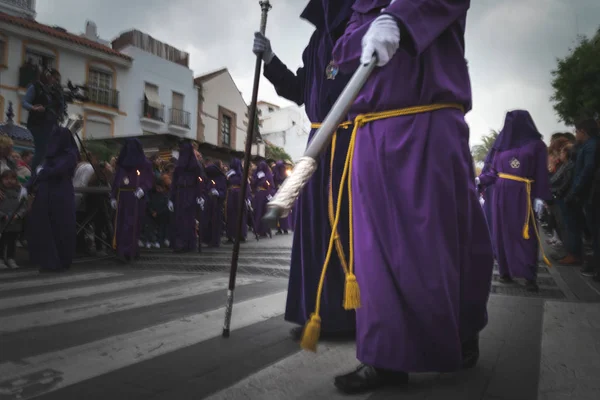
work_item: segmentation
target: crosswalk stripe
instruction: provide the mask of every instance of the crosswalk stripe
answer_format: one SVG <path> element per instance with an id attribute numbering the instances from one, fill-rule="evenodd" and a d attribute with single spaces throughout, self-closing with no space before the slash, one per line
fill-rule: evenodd
<path id="1" fill-rule="evenodd" d="M 0 280 L 17 278 L 35 276 L 39 275 L 41 274 L 37 271 L 31 270 L 22 270 L 24 271 L 14 272 L 6 272 L 0 273 Z"/>
<path id="2" fill-rule="evenodd" d="M 200 279 L 194 279 L 184 285 L 165 289 L 159 288 L 155 291 L 123 295 L 105 300 L 94 300 L 74 305 L 70 304 L 60 307 L 25 313 L 4 317 L 0 317 L 0 333 L 17 332 L 21 330 L 36 327 L 48 326 L 90 318 L 115 312 L 150 306 L 226 289 L 228 282 L 228 278 L 207 279 L 204 277 Z M 264 280 L 239 277 L 236 281 L 236 286 L 241 286 L 264 282 Z"/>
<path id="3" fill-rule="evenodd" d="M 221 332 L 225 308 L 220 308 L 215 310 L 190 316 L 126 334 L 120 335 L 59 351 L 44 354 L 20 360 L 19 364 L 9 362 L 0 364 L 0 375 L 3 379 L 0 386 L 5 389 L 3 394 L 25 399 L 34 397 L 64 387 L 146 360 L 219 336 Z M 283 314 L 287 292 L 283 292 L 256 298 L 236 304 L 234 308 L 231 329 L 237 329 Z"/>
<path id="4" fill-rule="evenodd" d="M 48 303 L 61 300 L 66 300 L 81 297 L 87 297 L 99 294 L 134 288 L 148 285 L 180 281 L 189 279 L 189 277 L 184 275 L 162 275 L 136 279 L 132 279 L 124 281 L 120 281 L 107 284 L 74 288 L 72 289 L 61 290 L 15 297 L 2 298 L 0 302 L 0 310 L 4 310 L 19 307 L 34 305 L 42 303 Z"/>
<path id="5" fill-rule="evenodd" d="M 81 281 L 122 276 L 123 274 L 119 273 L 100 272 L 96 273 L 78 274 L 63 276 L 59 276 L 41 279 L 33 279 L 29 280 L 0 283 L 0 291 L 12 290 L 26 288 L 61 284 Z"/>
<path id="6" fill-rule="evenodd" d="M 257 372 L 243 380 L 205 399 L 208 400 L 226 400 L 249 399 L 274 400 L 289 399 L 326 399 L 330 400 L 347 399 L 347 395 L 343 395 L 333 387 L 333 379 L 335 375 L 346 373 L 357 363 L 355 345 L 354 343 L 341 343 L 325 344 L 321 343 L 317 354 L 300 351 L 268 367 Z M 371 394 L 352 396 L 352 400 L 366 400 Z"/>

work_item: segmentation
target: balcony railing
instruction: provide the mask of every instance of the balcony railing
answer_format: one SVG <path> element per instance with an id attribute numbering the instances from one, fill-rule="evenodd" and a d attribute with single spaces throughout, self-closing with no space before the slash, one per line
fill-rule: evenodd
<path id="1" fill-rule="evenodd" d="M 34 0 L 3 0 L 3 3 L 25 10 L 32 12 L 35 11 L 34 2 Z"/>
<path id="2" fill-rule="evenodd" d="M 112 89 L 101 88 L 96 86 L 86 85 L 87 90 L 86 94 L 89 100 L 89 102 L 94 104 L 108 107 L 116 109 L 119 109 L 119 91 Z"/>
<path id="3" fill-rule="evenodd" d="M 170 110 L 170 116 L 169 123 L 172 125 L 188 128 L 190 128 L 190 112 L 178 109 L 172 108 Z"/>
<path id="4" fill-rule="evenodd" d="M 164 122 L 164 105 L 159 108 L 154 107 L 150 106 L 147 100 L 143 99 L 141 102 L 142 108 L 142 118 L 146 118 L 152 120 Z"/>

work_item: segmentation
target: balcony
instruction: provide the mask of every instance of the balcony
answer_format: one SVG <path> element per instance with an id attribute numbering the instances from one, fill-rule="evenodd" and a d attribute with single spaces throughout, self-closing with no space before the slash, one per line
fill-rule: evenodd
<path id="1" fill-rule="evenodd" d="M 157 107 L 151 106 L 146 98 L 141 101 L 141 109 L 142 107 L 140 121 L 153 125 L 160 126 L 164 123 L 164 112 L 165 108 L 164 105 Z"/>
<path id="2" fill-rule="evenodd" d="M 20 16 L 31 18 L 35 18 L 36 14 L 35 7 L 35 0 L 1 0 L 0 3 L 9 10 Z"/>
<path id="3" fill-rule="evenodd" d="M 19 88 L 28 88 L 29 85 L 35 81 L 39 73 L 39 69 L 31 64 L 23 64 L 19 70 Z"/>
<path id="4" fill-rule="evenodd" d="M 88 102 L 94 105 L 106 107 L 118 110 L 119 108 L 119 91 L 113 89 L 103 88 L 95 86 L 90 85 L 86 85 L 86 93 L 88 100 Z"/>
<path id="5" fill-rule="evenodd" d="M 190 129 L 190 116 L 191 116 L 190 112 L 185 111 L 180 109 L 171 108 L 170 111 L 169 125 L 176 127 L 181 128 L 188 130 Z"/>

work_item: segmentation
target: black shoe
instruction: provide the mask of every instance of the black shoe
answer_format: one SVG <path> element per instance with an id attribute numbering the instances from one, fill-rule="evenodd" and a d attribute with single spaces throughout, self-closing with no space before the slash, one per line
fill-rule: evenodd
<path id="1" fill-rule="evenodd" d="M 335 377 L 334 382 L 337 389 L 347 394 L 357 394 L 372 391 L 387 386 L 401 386 L 408 383 L 408 374 L 404 372 L 378 369 L 368 365 L 362 364 L 354 371 L 347 374 Z"/>
<path id="2" fill-rule="evenodd" d="M 581 275 L 588 277 L 593 277 L 595 274 L 595 270 L 592 266 L 588 265 L 585 265 L 581 270 Z"/>
<path id="3" fill-rule="evenodd" d="M 479 358 L 480 353 L 479 348 L 479 338 L 477 335 L 474 339 L 467 341 L 462 344 L 462 369 L 468 369 L 472 368 L 476 366 Z"/>
<path id="4" fill-rule="evenodd" d="M 501 275 L 499 279 L 499 282 L 505 284 L 510 284 L 514 283 L 514 280 L 509 276 L 511 275 L 506 274 L 505 275 Z"/>
<path id="5" fill-rule="evenodd" d="M 539 287 L 536 282 L 535 280 L 527 280 L 526 285 L 526 290 L 529 292 L 539 292 Z"/>
<path id="6" fill-rule="evenodd" d="M 293 341 L 300 341 L 302 337 L 303 333 L 303 327 L 295 327 L 290 330 L 290 335 Z"/>

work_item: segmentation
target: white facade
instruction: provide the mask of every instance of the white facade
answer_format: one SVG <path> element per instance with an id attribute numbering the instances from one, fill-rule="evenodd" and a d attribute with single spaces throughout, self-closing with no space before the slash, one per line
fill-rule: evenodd
<path id="1" fill-rule="evenodd" d="M 303 107 L 293 106 L 282 108 L 266 102 L 259 102 L 258 107 L 261 120 L 261 134 L 263 139 L 285 150 L 290 156 L 295 163 L 303 154 L 306 147 L 308 138 L 310 131 L 310 122 L 307 117 Z"/>
<path id="2" fill-rule="evenodd" d="M 225 69 L 202 76 L 196 79 L 196 83 L 201 91 L 201 95 L 204 100 L 200 104 L 198 110 L 199 121 L 198 140 L 215 146 L 229 148 L 236 151 L 244 151 L 248 124 L 248 107 L 229 72 Z M 265 143 L 259 143 L 252 146 L 252 154 L 264 157 L 265 153 Z"/>
<path id="3" fill-rule="evenodd" d="M 124 88 L 122 96 L 123 109 L 127 115 L 124 121 L 122 129 L 115 135 L 120 136 L 133 136 L 159 134 L 172 134 L 183 138 L 196 139 L 198 95 L 194 82 L 193 71 L 188 68 L 152 54 L 132 45 L 119 50 L 133 59 L 133 63 L 124 80 Z"/>
<path id="4" fill-rule="evenodd" d="M 130 59 L 97 42 L 67 32 L 63 30 L 36 23 L 27 19 L 5 16 L 0 18 L 0 105 L 3 116 L 11 101 L 16 115 L 15 122 L 22 125 L 26 124 L 28 113 L 21 107 L 21 101 L 26 91 L 24 80 L 20 78 L 22 66 L 29 60 L 38 63 L 42 59 L 62 74 L 63 85 L 70 79 L 75 85 L 87 85 L 90 102 L 69 104 L 69 113 L 82 115 L 85 121 L 84 138 L 95 138 L 112 137 L 115 133 L 123 130 L 126 113 L 123 109 L 121 97 L 125 87 L 125 76 L 132 63 Z"/>

